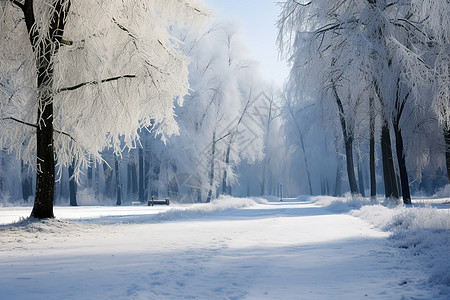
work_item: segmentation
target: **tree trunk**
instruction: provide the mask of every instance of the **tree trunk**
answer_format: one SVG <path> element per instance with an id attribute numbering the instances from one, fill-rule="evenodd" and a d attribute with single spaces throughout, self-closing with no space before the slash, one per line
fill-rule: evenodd
<path id="1" fill-rule="evenodd" d="M 112 181 L 113 177 L 113 171 L 111 167 L 104 161 L 103 164 L 103 173 L 105 180 L 105 185 L 104 194 L 108 196 L 108 197 L 112 197 L 111 186 Z"/>
<path id="2" fill-rule="evenodd" d="M 97 199 L 99 199 L 100 193 L 100 171 L 96 162 L 94 165 L 93 173 L 94 171 L 94 181 L 93 185 L 95 193 L 96 200 Z"/>
<path id="3" fill-rule="evenodd" d="M 401 192 L 402 190 L 403 203 L 408 205 L 411 204 L 411 198 L 409 184 L 408 176 L 406 166 L 405 156 L 404 153 L 403 140 L 400 128 L 398 122 L 394 121 L 394 127 L 396 142 L 396 151 L 399 168 L 400 174 Z"/>
<path id="4" fill-rule="evenodd" d="M 231 185 L 229 188 L 228 189 L 227 180 L 227 167 L 228 167 L 230 163 L 230 159 L 231 147 L 232 139 L 233 135 L 231 135 L 230 138 L 230 140 L 227 146 L 227 148 L 225 160 L 225 166 L 223 178 L 222 183 L 222 194 L 226 195 L 231 193 L 228 193 L 230 188 L 231 190 Z"/>
<path id="5" fill-rule="evenodd" d="M 4 150 L 0 149 L 0 193 L 3 192 L 4 186 L 4 172 L 5 168 L 4 155 Z"/>
<path id="6" fill-rule="evenodd" d="M 52 93 L 44 92 L 45 88 L 51 90 L 52 85 L 53 67 L 41 67 L 39 71 L 38 82 L 38 87 L 40 90 L 38 98 L 39 105 L 42 109 L 38 109 L 38 126 L 36 130 L 37 156 L 36 191 L 35 201 L 31 216 L 39 219 L 46 218 L 54 218 L 53 209 L 53 204 L 55 180 L 55 163 L 53 137 L 53 98 Z"/>
<path id="7" fill-rule="evenodd" d="M 59 187 L 59 201 L 62 202 L 63 197 L 64 199 L 65 185 L 65 181 L 63 180 L 64 178 L 64 169 L 61 169 L 61 179 L 59 185 L 60 189 Z"/>
<path id="8" fill-rule="evenodd" d="M 22 159 L 21 162 L 21 173 L 22 189 L 22 193 L 24 202 L 28 202 L 29 197 L 32 196 L 32 178 L 30 175 L 29 169 L 24 163 Z"/>
<path id="9" fill-rule="evenodd" d="M 370 159 L 369 157 L 370 163 L 369 161 L 370 169 L 370 196 L 372 200 L 376 200 L 376 182 L 375 149 L 375 120 L 374 103 L 374 99 L 370 97 L 370 151 L 369 149 L 370 155 L 369 153 Z"/>
<path id="10" fill-rule="evenodd" d="M 66 19 L 70 6 L 70 2 L 63 7 L 62 0 L 56 1 L 54 11 L 48 27 L 47 37 L 40 40 L 38 30 L 44 30 L 44 28 L 36 28 L 35 21 L 34 9 L 32 0 L 26 0 L 23 4 L 22 8 L 27 29 L 31 45 L 36 56 L 37 76 L 37 101 L 38 105 L 36 135 L 37 155 L 36 189 L 35 200 L 31 216 L 35 218 L 54 218 L 53 209 L 55 178 L 55 163 L 53 137 L 53 76 L 54 72 L 53 61 L 57 54 L 63 36 Z"/>
<path id="11" fill-rule="evenodd" d="M 336 147 L 337 163 L 336 176 L 335 187 L 334 196 L 337 197 L 342 195 L 342 186 L 343 168 L 343 164 L 341 155 L 338 152 L 337 141 L 335 147 Z"/>
<path id="12" fill-rule="evenodd" d="M 77 185 L 74 176 L 74 169 L 75 161 L 73 161 L 71 165 L 70 164 L 68 168 L 69 172 L 69 191 L 70 205 L 73 206 L 77 206 L 77 197 L 76 199 Z"/>
<path id="13" fill-rule="evenodd" d="M 120 180 L 119 167 L 119 162 L 116 155 L 115 157 L 114 155 L 115 163 L 115 168 L 116 194 L 116 205 L 121 205 L 121 201 L 122 187 Z"/>
<path id="14" fill-rule="evenodd" d="M 127 166 L 127 184 L 126 193 L 127 195 L 131 195 L 132 191 L 132 171 L 131 162 L 128 161 Z"/>
<path id="15" fill-rule="evenodd" d="M 134 196 L 138 194 L 138 176 L 137 165 L 135 161 L 135 155 L 133 152 L 132 159 L 133 159 L 131 165 L 131 177 L 132 189 L 131 191 L 133 195 Z"/>
<path id="16" fill-rule="evenodd" d="M 40 46 L 45 49 L 40 50 L 38 61 L 38 104 L 39 108 L 38 110 L 36 134 L 37 154 L 36 191 L 35 201 L 31 216 L 39 219 L 46 218 L 54 218 L 53 209 L 55 178 L 55 163 L 53 137 L 53 95 L 51 92 L 53 85 L 53 67 L 50 62 L 52 61 L 51 41 L 46 41 L 45 45 Z"/>
<path id="17" fill-rule="evenodd" d="M 93 162 L 91 158 L 90 157 L 89 155 L 89 164 L 87 172 L 88 186 L 90 188 L 92 187 L 93 179 L 93 168 L 92 164 Z"/>
<path id="18" fill-rule="evenodd" d="M 263 196 L 265 195 L 265 191 L 266 177 L 266 158 L 264 158 L 264 162 L 262 174 L 262 178 L 260 186 L 260 195 Z"/>
<path id="19" fill-rule="evenodd" d="M 215 140 L 216 136 L 216 132 L 214 131 L 212 140 L 211 151 L 210 171 L 209 178 L 209 189 L 206 201 L 206 203 L 209 203 L 212 199 L 213 189 L 214 181 L 215 161 L 215 148 L 216 142 Z"/>
<path id="20" fill-rule="evenodd" d="M 299 136 L 300 142 L 304 157 L 305 169 L 307 177 L 309 192 L 310 195 L 312 195 L 312 187 L 311 182 L 309 169 L 308 165 L 307 156 L 305 149 L 303 137 L 302 133 L 299 126 L 297 122 L 295 120 L 295 122 Z"/>
<path id="21" fill-rule="evenodd" d="M 345 147 L 347 168 L 347 172 L 349 181 L 350 189 L 352 195 L 360 193 L 358 191 L 354 167 L 353 152 L 353 138 L 352 134 L 348 132 L 346 124 L 344 109 L 340 98 L 337 92 L 336 86 L 333 81 L 332 87 L 335 97 L 336 102 L 339 110 L 339 116 L 342 130 L 343 134 Z"/>
<path id="22" fill-rule="evenodd" d="M 152 167 L 153 165 L 153 173 L 149 180 L 150 182 L 151 180 L 150 186 L 151 194 L 152 198 L 153 196 L 157 198 L 159 195 L 159 190 L 157 184 L 157 183 L 159 180 L 160 175 L 161 171 L 161 161 L 158 159 L 154 159 L 153 162 Z"/>
<path id="23" fill-rule="evenodd" d="M 145 190 L 144 183 L 144 152 L 142 148 L 139 148 L 138 150 L 139 162 L 139 169 L 138 184 L 139 196 L 138 198 L 140 202 L 144 202 L 144 194 Z"/>
<path id="24" fill-rule="evenodd" d="M 326 195 L 325 181 L 323 176 L 322 175 L 320 180 L 321 184 L 321 195 Z"/>
<path id="25" fill-rule="evenodd" d="M 353 150 L 353 139 L 352 137 L 348 137 L 345 142 L 346 160 L 347 167 L 347 171 L 349 182 L 351 194 L 354 195 L 359 193 L 358 190 L 355 173 L 354 167 Z"/>
<path id="26" fill-rule="evenodd" d="M 364 184 L 363 173 L 361 163 L 361 162 L 358 158 L 358 167 L 357 165 L 358 176 L 359 190 L 362 196 L 365 197 L 365 191 Z"/>
<path id="27" fill-rule="evenodd" d="M 444 135 L 446 150 L 446 164 L 448 181 L 450 184 L 450 124 L 445 124 L 448 126 L 445 126 L 444 131 Z"/>
<path id="28" fill-rule="evenodd" d="M 396 179 L 396 174 L 394 166 L 393 159 L 392 149 L 390 137 L 390 132 L 388 123 L 385 121 L 382 127 L 381 142 L 382 155 L 383 167 L 384 183 L 385 187 L 385 194 L 386 198 L 393 197 L 397 199 L 399 198 L 399 191 Z"/>

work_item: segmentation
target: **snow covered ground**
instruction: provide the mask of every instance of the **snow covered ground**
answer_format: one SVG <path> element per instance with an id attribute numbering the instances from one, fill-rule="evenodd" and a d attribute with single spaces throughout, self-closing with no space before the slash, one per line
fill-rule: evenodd
<path id="1" fill-rule="evenodd" d="M 281 202 L 273 200 L 221 198 L 211 203 L 181 206 L 55 207 L 55 214 L 58 219 L 35 222 L 24 220 L 14 224 L 7 224 L 29 215 L 30 207 L 0 207 L 0 253 L 0 299 L 339 299 L 450 299 L 450 199 L 435 199 L 432 206 L 422 199 L 412 208 L 401 207 L 393 208 L 373 204 L 363 199 L 353 199 L 322 197 L 302 197 Z"/>

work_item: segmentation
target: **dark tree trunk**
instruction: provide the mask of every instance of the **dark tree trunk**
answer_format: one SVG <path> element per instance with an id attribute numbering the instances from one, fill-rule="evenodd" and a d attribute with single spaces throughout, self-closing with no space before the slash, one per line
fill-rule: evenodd
<path id="1" fill-rule="evenodd" d="M 231 145 L 233 136 L 231 134 L 230 140 L 227 146 L 227 148 L 225 160 L 225 166 L 224 173 L 222 183 L 222 194 L 227 195 L 225 194 L 230 194 L 229 191 L 230 188 L 231 190 L 231 185 L 228 189 L 227 180 L 227 167 L 229 166 L 230 162 Z"/>
<path id="2" fill-rule="evenodd" d="M 89 156 L 89 164 L 87 172 L 88 186 L 90 188 L 92 187 L 93 181 L 93 168 L 92 164 L 93 162 Z"/>
<path id="3" fill-rule="evenodd" d="M 144 199 L 150 199 L 151 194 L 150 189 L 150 169 L 151 167 L 149 155 L 148 156 L 146 152 L 144 152 L 144 195 Z M 150 192 L 150 196 L 149 194 Z"/>
<path id="4" fill-rule="evenodd" d="M 350 189 L 352 195 L 360 193 L 358 191 L 358 190 L 355 173 L 354 169 L 353 148 L 353 138 L 351 137 L 347 137 L 345 144 L 346 157 L 347 171 L 349 181 Z"/>
<path id="5" fill-rule="evenodd" d="M 113 177 L 113 170 L 104 160 L 103 165 L 103 172 L 105 180 L 105 192 L 103 193 L 109 197 L 113 196 L 112 195 L 111 190 L 111 185 Z"/>
<path id="6" fill-rule="evenodd" d="M 132 174 L 132 169 L 131 162 L 128 162 L 127 165 L 127 184 L 126 193 L 127 195 L 131 195 L 132 191 L 132 177 L 131 172 Z"/>
<path id="7" fill-rule="evenodd" d="M 403 140 L 400 127 L 398 123 L 394 121 L 394 127 L 396 142 L 396 151 L 399 168 L 400 174 L 400 179 L 402 195 L 404 204 L 411 204 L 411 197 L 410 193 L 409 182 L 407 173 L 405 157 L 404 153 Z"/>
<path id="8" fill-rule="evenodd" d="M 36 28 L 33 4 L 33 0 L 26 0 L 23 4 L 22 8 L 27 29 L 32 49 L 36 56 L 37 76 L 37 96 L 38 108 L 36 134 L 37 156 L 36 189 L 35 200 L 31 216 L 39 219 L 46 218 L 54 218 L 53 207 L 55 180 L 55 163 L 53 137 L 53 76 L 54 70 L 53 63 L 54 59 L 57 54 L 63 36 L 66 19 L 70 6 L 71 5 L 63 6 L 61 0 L 54 3 L 55 8 L 49 24 L 47 38 L 40 40 L 38 30 L 46 30 L 43 28 Z"/>
<path id="9" fill-rule="evenodd" d="M 36 194 L 34 205 L 31 215 L 36 218 L 54 218 L 53 207 L 55 180 L 55 163 L 53 137 L 53 94 L 50 92 L 53 85 L 53 67 L 50 62 L 52 61 L 51 41 L 47 41 L 46 45 L 42 45 L 45 49 L 41 49 L 38 60 L 38 100 L 39 106 L 37 120 L 36 136 L 37 152 Z"/>
<path id="10" fill-rule="evenodd" d="M 267 158 L 266 156 L 263 160 L 263 165 L 262 178 L 260 188 L 260 195 L 263 196 L 266 194 L 266 172 Z"/>
<path id="11" fill-rule="evenodd" d="M 320 180 L 321 184 L 321 195 L 326 195 L 325 181 L 322 175 Z"/>
<path id="12" fill-rule="evenodd" d="M 2 192 L 4 188 L 4 173 L 5 167 L 4 156 L 4 152 L 1 148 L 0 151 L 0 192 Z"/>
<path id="13" fill-rule="evenodd" d="M 61 169 L 61 179 L 59 185 L 60 186 L 59 193 L 59 201 L 61 202 L 64 197 L 65 187 L 65 181 L 63 180 L 64 178 L 64 169 Z"/>
<path id="14" fill-rule="evenodd" d="M 296 120 L 295 121 L 295 122 L 297 129 L 299 135 L 300 143 L 304 157 L 305 169 L 307 177 L 309 192 L 310 195 L 312 195 L 312 188 L 310 175 L 307 157 L 307 154 L 305 150 L 304 142 L 302 133 L 298 124 Z M 293 119 L 294 117 L 292 113 Z"/>
<path id="15" fill-rule="evenodd" d="M 145 190 L 144 183 L 144 173 L 145 175 L 144 168 L 144 152 L 142 148 L 139 148 L 138 150 L 139 162 L 139 169 L 138 184 L 139 196 L 138 198 L 140 202 L 144 202 L 145 198 L 144 197 Z"/>
<path id="16" fill-rule="evenodd" d="M 94 171 L 94 183 L 93 183 L 96 199 L 99 199 L 100 191 L 100 171 L 96 162 L 94 165 L 93 173 Z"/>
<path id="17" fill-rule="evenodd" d="M 400 124 L 400 120 L 406 103 L 409 96 L 409 91 L 403 99 L 401 96 L 401 80 L 400 75 L 398 75 L 397 82 L 397 88 L 395 102 L 396 113 L 393 118 L 393 125 L 396 148 L 397 160 L 400 174 L 400 178 L 397 178 L 398 186 L 401 187 L 400 192 L 403 199 L 403 204 L 411 204 L 411 200 L 409 184 L 408 176 L 406 166 L 403 139 L 401 132 Z"/>
<path id="18" fill-rule="evenodd" d="M 137 166 L 134 160 L 134 156 L 133 159 L 133 161 L 131 165 L 131 177 L 132 189 L 131 191 L 133 195 L 137 195 L 138 193 L 138 183 Z"/>
<path id="19" fill-rule="evenodd" d="M 370 174 L 370 196 L 372 200 L 376 200 L 376 177 L 375 154 L 375 120 L 374 103 L 374 99 L 370 97 L 370 148 L 369 152 L 370 152 L 369 156 Z"/>
<path id="20" fill-rule="evenodd" d="M 363 173 L 361 163 L 358 159 L 358 168 L 357 166 L 358 176 L 359 190 L 362 196 L 365 197 L 365 191 L 364 184 Z"/>
<path id="21" fill-rule="evenodd" d="M 116 156 L 114 156 L 115 162 L 115 173 L 116 197 L 116 205 L 121 205 L 121 201 L 122 187 L 120 180 L 119 167 L 119 162 Z"/>
<path id="22" fill-rule="evenodd" d="M 386 198 L 393 197 L 397 199 L 399 198 L 399 190 L 397 185 L 396 176 L 393 159 L 392 149 L 390 137 L 390 132 L 388 123 L 385 121 L 382 127 L 381 140 L 381 145 L 383 166 L 383 170 L 385 190 L 385 194 Z"/>
<path id="23" fill-rule="evenodd" d="M 151 196 L 153 196 L 157 198 L 159 195 L 159 190 L 156 184 L 159 180 L 159 176 L 161 172 L 161 162 L 159 159 L 155 159 L 154 161 L 153 159 L 153 174 L 150 179 L 152 184 L 150 188 L 151 192 Z"/>
<path id="24" fill-rule="evenodd" d="M 353 154 L 353 137 L 351 133 L 349 133 L 346 125 L 345 114 L 342 102 L 337 92 L 336 86 L 333 81 L 332 87 L 335 97 L 336 102 L 339 110 L 339 116 L 342 130 L 344 139 L 345 148 L 346 156 L 347 172 L 349 181 L 350 189 L 352 195 L 359 193 L 358 190 L 355 173 Z"/>
<path id="25" fill-rule="evenodd" d="M 207 203 L 211 202 L 212 198 L 214 181 L 215 161 L 215 156 L 216 136 L 216 132 L 214 131 L 212 140 L 211 151 L 210 171 L 209 178 L 209 189 L 207 197 L 206 202 Z"/>
<path id="26" fill-rule="evenodd" d="M 342 195 L 342 187 L 343 167 L 343 160 L 341 156 L 338 152 L 337 142 L 336 141 L 336 145 L 337 165 L 336 174 L 335 187 L 334 196 L 337 197 Z"/>
<path id="27" fill-rule="evenodd" d="M 71 165 L 70 164 L 68 169 L 69 173 L 69 191 L 70 205 L 73 206 L 77 206 L 77 197 L 76 199 L 77 185 L 74 176 L 74 169 L 75 161 L 73 161 Z"/>
<path id="28" fill-rule="evenodd" d="M 446 124 L 445 128 L 444 129 L 444 135 L 446 150 L 446 164 L 448 181 L 450 184 L 450 124 Z"/>
<path id="29" fill-rule="evenodd" d="M 29 169 L 24 163 L 22 159 L 21 164 L 21 173 L 22 189 L 23 201 L 28 202 L 29 197 L 32 196 L 32 178 L 30 174 Z"/>

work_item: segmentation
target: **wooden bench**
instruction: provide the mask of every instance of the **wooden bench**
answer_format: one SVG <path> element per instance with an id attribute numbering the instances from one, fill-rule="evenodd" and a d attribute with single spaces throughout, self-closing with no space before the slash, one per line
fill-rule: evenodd
<path id="1" fill-rule="evenodd" d="M 154 199 L 153 196 L 151 200 L 148 200 L 148 206 L 161 205 L 170 205 L 170 203 L 169 198 L 161 199 Z"/>

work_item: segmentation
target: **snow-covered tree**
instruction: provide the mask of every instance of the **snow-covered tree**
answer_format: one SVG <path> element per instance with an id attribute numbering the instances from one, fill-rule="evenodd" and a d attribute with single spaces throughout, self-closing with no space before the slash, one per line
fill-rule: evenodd
<path id="1" fill-rule="evenodd" d="M 178 132 L 173 113 L 173 99 L 181 103 L 188 89 L 187 72 L 187 60 L 179 50 L 177 41 L 168 33 L 167 26 L 174 23 L 180 25 L 202 23 L 209 13 L 198 1 L 176 0 L 140 1 L 88 1 L 52 0 L 35 1 L 1 0 L 0 5 L 0 37 L 2 41 L 0 55 L 1 124 L 0 147 L 19 153 L 21 158 L 30 163 L 36 159 L 36 194 L 32 216 L 39 218 L 53 217 L 53 205 L 55 173 L 55 160 L 60 165 L 70 165 L 75 158 L 75 170 L 88 165 L 87 152 L 96 160 L 100 160 L 100 151 L 107 147 L 113 148 L 118 155 L 125 145 L 131 147 L 135 146 L 139 128 L 154 127 L 157 133 L 168 135 Z"/>
<path id="2" fill-rule="evenodd" d="M 337 111 L 346 150 L 347 168 L 351 192 L 357 191 L 352 152 L 354 140 L 362 133 L 370 131 L 371 148 L 370 163 L 374 171 L 374 134 L 377 130 L 374 125 L 378 114 L 381 119 L 381 145 L 386 196 L 400 197 L 400 191 L 397 185 L 397 169 L 400 174 L 401 189 L 405 203 L 410 203 L 409 182 L 407 168 L 417 167 L 414 158 L 408 159 L 411 154 L 425 153 L 432 148 L 433 142 L 427 144 L 426 149 L 415 146 L 411 141 L 421 136 L 416 134 L 424 119 L 434 120 L 432 115 L 421 108 L 433 106 L 423 91 L 430 91 L 431 86 L 435 87 L 435 92 L 446 95 L 447 84 L 437 84 L 437 78 L 445 78 L 446 73 L 441 67 L 438 72 L 429 72 L 435 68 L 433 63 L 430 68 L 429 56 L 440 57 L 432 54 L 433 49 L 441 54 L 449 52 L 441 51 L 449 29 L 439 29 L 439 20 L 444 20 L 449 5 L 438 1 L 423 1 L 405 0 L 393 2 L 381 0 L 352 0 L 335 2 L 318 0 L 312 1 L 292 1 L 283 2 L 279 25 L 280 32 L 279 39 L 280 50 L 290 58 L 292 65 L 289 85 L 292 90 L 302 86 L 302 81 L 311 83 L 323 91 L 320 102 L 325 109 Z M 448 96 L 441 97 L 436 96 L 434 101 L 437 112 L 446 112 L 441 103 L 448 107 Z M 441 13 L 431 7 L 442 4 Z M 375 173 L 371 172 L 371 182 L 374 186 Z M 370 122 L 365 122 L 363 116 L 370 116 Z M 441 47 L 429 47 L 435 42 Z M 396 155 L 391 154 L 395 145 Z M 393 144 L 390 135 L 393 129 Z M 445 75 L 440 77 L 436 73 Z"/>
<path id="3" fill-rule="evenodd" d="M 255 62 L 249 58 L 248 51 L 239 38 L 238 28 L 230 22 L 223 21 L 214 23 L 200 38 L 195 38 L 187 32 L 180 33 L 181 37 L 185 44 L 183 48 L 186 55 L 192 60 L 189 68 L 190 74 L 190 81 L 193 91 L 186 99 L 191 105 L 180 108 L 178 112 L 181 131 L 181 136 L 169 141 L 169 145 L 184 152 L 188 159 L 184 162 L 179 162 L 185 172 L 190 173 L 191 188 L 197 186 L 198 192 L 204 200 L 209 201 L 215 197 L 216 193 L 230 193 L 231 187 L 237 180 L 235 169 L 243 158 L 252 161 L 260 158 L 262 153 L 262 133 L 258 127 L 252 126 L 254 111 L 258 104 L 262 90 L 262 83 L 259 77 Z"/>

